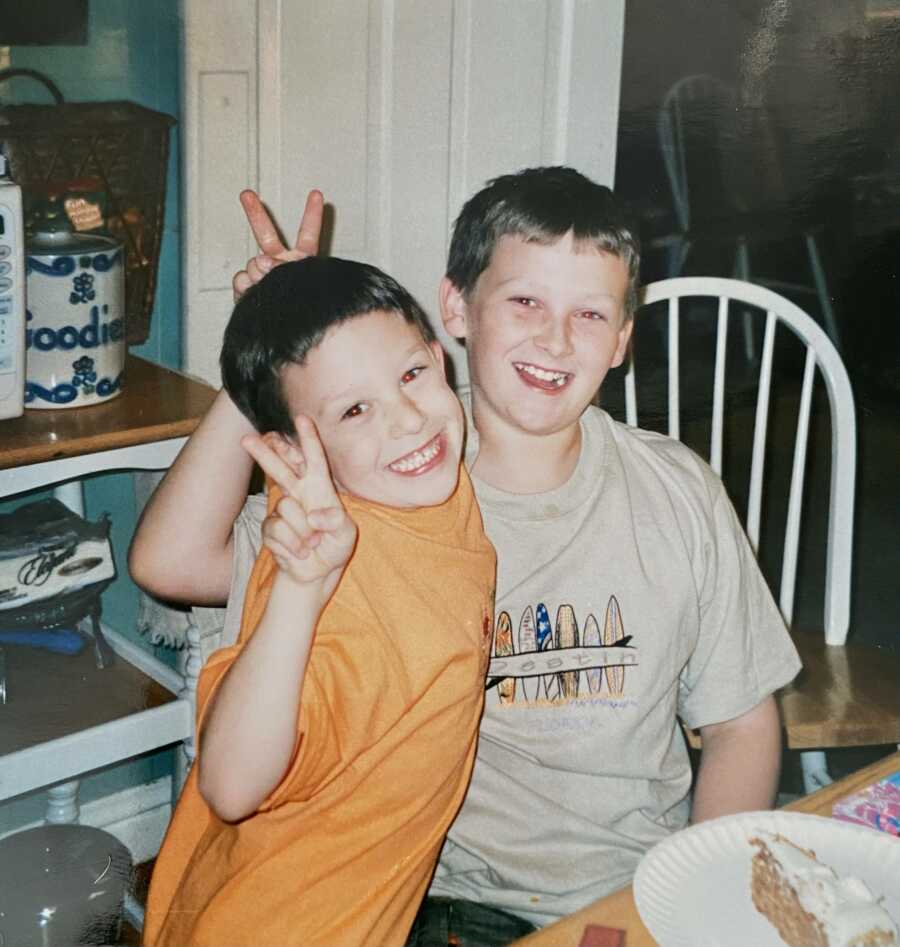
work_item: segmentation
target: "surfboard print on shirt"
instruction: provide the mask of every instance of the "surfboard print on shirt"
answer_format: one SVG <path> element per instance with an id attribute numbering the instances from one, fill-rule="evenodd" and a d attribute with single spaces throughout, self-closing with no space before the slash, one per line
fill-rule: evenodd
<path id="1" fill-rule="evenodd" d="M 601 638 L 604 645 L 612 646 L 625 637 L 618 603 L 615 596 L 611 596 L 607 606 L 604 625 Z M 605 667 L 604 672 L 610 695 L 614 697 L 621 697 L 624 691 L 625 670 L 623 666 L 616 667 Z"/>
<path id="2" fill-rule="evenodd" d="M 504 611 L 498 616 L 494 639 L 494 654 L 498 657 L 505 657 L 513 654 L 512 624 L 508 613 Z M 506 677 L 498 685 L 499 698 L 502 704 L 511 703 L 515 700 L 516 678 L 512 677 Z"/>
<path id="3" fill-rule="evenodd" d="M 553 644 L 552 627 L 549 618 L 549 613 L 544 603 L 539 603 L 536 607 L 537 631 L 537 642 L 539 651 L 552 650 Z M 545 696 L 549 700 L 554 700 L 558 693 L 558 682 L 555 674 L 543 675 L 541 680 Z"/>
<path id="4" fill-rule="evenodd" d="M 632 642 L 633 635 L 624 635 L 624 625 L 616 596 L 609 596 L 602 626 L 591 611 L 580 631 L 574 607 L 566 602 L 557 608 L 555 631 L 551 629 L 547 607 L 542 601 L 535 606 L 527 605 L 521 615 L 514 641 L 512 616 L 505 610 L 498 615 L 486 685 L 488 692 L 495 691 L 488 699 L 504 706 L 544 706 L 582 700 L 617 702 L 630 699 L 625 692 L 625 669 L 639 665 L 639 652 Z"/>
<path id="5" fill-rule="evenodd" d="M 522 654 L 535 652 L 539 650 L 537 644 L 537 631 L 532 607 L 529 605 L 523 614 L 518 629 L 518 653 Z M 529 677 L 523 677 L 518 680 L 524 700 L 530 701 L 538 698 L 540 691 L 540 676 L 536 675 Z"/>
<path id="6" fill-rule="evenodd" d="M 574 648 L 578 646 L 578 629 L 574 611 L 571 605 L 566 604 L 560 606 L 557 613 L 555 645 L 557 649 Z M 558 675 L 560 697 L 569 699 L 577 697 L 579 672 L 575 671 L 565 671 Z"/>
<path id="7" fill-rule="evenodd" d="M 582 635 L 582 645 L 587 647 L 592 646 L 599 646 L 601 642 L 600 630 L 595 616 L 591 612 L 585 623 Z M 585 686 L 590 693 L 598 693 L 601 688 L 603 677 L 602 669 L 598 667 L 593 667 L 582 672 Z"/>

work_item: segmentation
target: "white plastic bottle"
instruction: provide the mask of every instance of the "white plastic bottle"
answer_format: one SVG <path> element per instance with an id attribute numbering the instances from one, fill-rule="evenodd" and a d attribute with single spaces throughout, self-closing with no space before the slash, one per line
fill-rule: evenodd
<path id="1" fill-rule="evenodd" d="M 23 401 L 25 378 L 25 279 L 23 217 L 21 189 L 8 178 L 6 158 L 0 153 L 0 419 L 17 417 L 23 414 L 24 405 Z"/>

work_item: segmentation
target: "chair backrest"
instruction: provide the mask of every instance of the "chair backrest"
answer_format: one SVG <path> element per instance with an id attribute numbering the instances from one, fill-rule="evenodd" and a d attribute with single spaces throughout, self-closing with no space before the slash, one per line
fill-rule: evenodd
<path id="1" fill-rule="evenodd" d="M 737 280 L 708 277 L 683 277 L 651 283 L 642 289 L 640 318 L 644 318 L 666 301 L 668 378 L 667 417 L 669 435 L 681 440 L 680 375 L 679 339 L 683 318 L 696 319 L 698 308 L 693 301 L 705 298 L 707 302 L 699 307 L 701 314 L 716 312 L 715 345 L 710 392 L 712 401 L 709 450 L 707 457 L 713 469 L 722 476 L 723 439 L 725 432 L 726 356 L 730 315 L 748 313 L 748 306 L 765 314 L 763 345 L 758 371 L 745 528 L 754 550 L 758 551 L 765 479 L 766 447 L 772 386 L 776 328 L 780 322 L 805 346 L 785 525 L 779 599 L 780 608 L 788 625 L 793 618 L 802 507 L 814 379 L 818 368 L 829 399 L 831 436 L 830 482 L 826 547 L 824 618 L 826 641 L 830 644 L 844 644 L 848 632 L 856 455 L 856 424 L 853 397 L 847 372 L 832 342 L 816 322 L 791 301 L 763 287 Z M 635 425 L 639 422 L 634 351 L 625 376 L 625 415 L 628 424 Z"/>
<path id="2" fill-rule="evenodd" d="M 681 230 L 702 231 L 704 220 L 719 220 L 750 211 L 781 211 L 786 205 L 788 194 L 781 163 L 779 142 L 767 108 L 761 104 L 750 105 L 742 102 L 737 89 L 728 82 L 707 73 L 684 76 L 672 85 L 663 97 L 657 122 L 658 140 L 671 190 L 675 213 Z"/>
<path id="3" fill-rule="evenodd" d="M 703 177 L 703 193 L 722 192 L 720 135 L 726 134 L 721 121 L 733 114 L 736 103 L 736 93 L 730 85 L 711 75 L 699 74 L 683 77 L 671 86 L 664 97 L 658 118 L 658 139 L 672 195 L 675 212 L 681 229 L 687 231 L 691 225 L 691 180 L 698 184 Z M 700 195 L 700 187 L 695 187 L 695 201 Z M 710 181 L 711 174 L 719 180 Z"/>

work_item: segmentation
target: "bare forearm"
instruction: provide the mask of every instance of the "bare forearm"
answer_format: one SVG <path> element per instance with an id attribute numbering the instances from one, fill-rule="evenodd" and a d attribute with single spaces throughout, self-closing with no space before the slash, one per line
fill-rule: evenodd
<path id="1" fill-rule="evenodd" d="M 252 813 L 280 782 L 294 754 L 297 737 L 297 719 L 303 682 L 315 628 L 322 607 L 317 585 L 299 586 L 280 572 L 276 577 L 264 615 L 258 628 L 225 676 L 204 725 L 199 765 L 199 789 L 208 803 L 225 821 L 235 821 Z"/>
<path id="2" fill-rule="evenodd" d="M 329 472 L 326 457 L 312 420 L 299 414 L 294 423 L 299 444 L 292 445 L 279 436 L 245 438 L 244 446 L 271 479 L 270 512 L 261 528 L 264 545 L 277 570 L 261 621 L 222 680 L 204 726 L 199 759 L 199 786 L 204 798 L 222 819 L 233 822 L 253 814 L 283 779 L 295 753 L 299 710 L 308 661 L 318 620 L 354 551 L 358 531 L 343 507 Z"/>
<path id="3" fill-rule="evenodd" d="M 129 568 L 136 583 L 158 597 L 196 604 L 221 604 L 227 599 L 230 586 L 233 524 L 246 498 L 253 462 L 240 445 L 240 438 L 254 429 L 222 390 L 147 505 L 135 534 L 129 554 Z"/>
<path id="4" fill-rule="evenodd" d="M 780 772 L 781 744 L 780 722 L 774 697 L 769 697 L 748 713 L 732 721 L 701 728 L 702 743 L 701 760 L 693 797 L 691 819 L 694 823 L 736 812 L 771 808 L 775 800 Z"/>

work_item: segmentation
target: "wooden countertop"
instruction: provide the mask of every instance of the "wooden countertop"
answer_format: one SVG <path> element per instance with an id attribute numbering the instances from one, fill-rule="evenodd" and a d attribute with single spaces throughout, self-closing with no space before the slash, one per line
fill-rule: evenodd
<path id="1" fill-rule="evenodd" d="M 126 359 L 125 382 L 122 394 L 105 402 L 87 407 L 26 410 L 22 417 L 0 421 L 0 470 L 190 435 L 214 399 L 217 391 L 203 382 L 130 354 Z"/>

